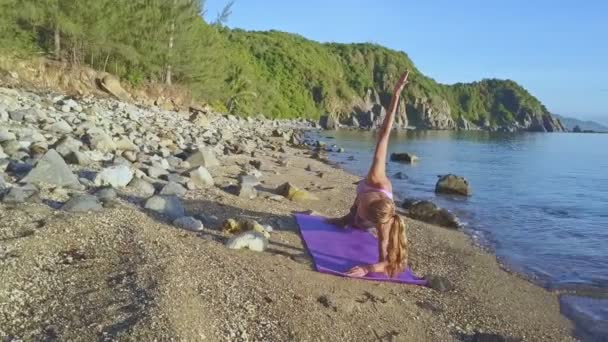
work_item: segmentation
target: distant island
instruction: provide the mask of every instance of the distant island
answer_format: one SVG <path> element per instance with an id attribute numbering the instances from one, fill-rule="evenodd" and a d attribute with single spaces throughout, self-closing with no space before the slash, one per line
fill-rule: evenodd
<path id="1" fill-rule="evenodd" d="M 562 116 L 563 115 L 553 114 L 553 116 L 559 119 L 562 124 L 568 131 L 575 132 L 591 132 L 608 133 L 608 127 L 597 122 L 590 120 L 580 120 L 575 118 Z"/>

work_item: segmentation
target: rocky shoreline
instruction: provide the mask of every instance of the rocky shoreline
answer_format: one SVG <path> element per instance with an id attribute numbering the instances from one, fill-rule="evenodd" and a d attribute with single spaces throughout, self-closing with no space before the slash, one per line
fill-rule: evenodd
<path id="1" fill-rule="evenodd" d="M 169 340 L 253 341 L 318 340 L 347 341 L 448 341 L 514 341 L 523 340 L 570 341 L 571 323 L 560 315 L 557 296 L 501 270 L 493 256 L 473 246 L 464 233 L 406 219 L 411 242 L 411 258 L 414 271 L 431 279 L 433 289 L 339 278 L 314 272 L 291 213 L 310 210 L 329 217 L 344 213 L 353 201 L 355 177 L 327 163 L 322 152 L 298 147 L 304 140 L 299 130 L 313 127 L 308 121 L 237 117 L 194 108 L 187 114 L 92 97 L 79 98 L 0 87 L 0 190 L 0 278 L 0 336 L 5 340 Z"/>

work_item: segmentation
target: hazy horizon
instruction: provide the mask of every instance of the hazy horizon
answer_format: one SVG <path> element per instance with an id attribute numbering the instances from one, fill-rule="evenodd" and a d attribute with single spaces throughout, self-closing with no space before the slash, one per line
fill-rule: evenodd
<path id="1" fill-rule="evenodd" d="M 459 2 L 440 0 L 430 3 L 405 4 L 395 0 L 386 0 L 378 3 L 362 0 L 309 1 L 304 3 L 276 1 L 236 0 L 227 23 L 227 27 L 251 30 L 278 30 L 298 34 L 315 41 L 344 43 L 371 42 L 407 53 L 422 73 L 442 83 L 470 82 L 488 78 L 511 79 L 521 84 L 546 105 L 550 112 L 583 120 L 593 120 L 608 126 L 608 110 L 604 99 L 608 89 L 604 82 L 608 77 L 608 46 L 600 43 L 608 33 L 608 21 L 603 19 L 602 13 L 608 13 L 608 2 L 591 0 L 582 4 L 574 2 L 559 4 L 546 0 L 530 3 L 520 0 L 499 4 L 467 0 Z M 228 1 L 224 0 L 206 0 L 206 18 L 212 20 Z"/>

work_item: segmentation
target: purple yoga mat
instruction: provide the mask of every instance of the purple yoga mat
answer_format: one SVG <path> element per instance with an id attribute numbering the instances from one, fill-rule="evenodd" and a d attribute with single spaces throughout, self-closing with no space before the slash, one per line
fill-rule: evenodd
<path id="1" fill-rule="evenodd" d="M 309 252 L 313 258 L 318 272 L 328 273 L 345 277 L 345 272 L 351 268 L 358 265 L 372 264 L 378 262 L 378 243 L 376 238 L 368 232 L 356 229 L 343 229 L 327 223 L 324 218 L 300 214 L 295 214 L 296 219 L 300 228 L 301 233 Z M 405 272 L 401 273 L 398 277 L 392 278 L 380 273 L 371 273 L 361 279 L 393 282 L 418 285 L 426 285 L 425 279 L 415 276 L 408 267 Z"/>

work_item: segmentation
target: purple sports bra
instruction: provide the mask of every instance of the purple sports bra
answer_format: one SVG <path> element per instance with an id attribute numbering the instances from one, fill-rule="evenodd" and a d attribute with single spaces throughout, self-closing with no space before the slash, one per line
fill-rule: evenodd
<path id="1" fill-rule="evenodd" d="M 357 197 L 362 194 L 373 192 L 379 192 L 384 194 L 388 198 L 392 200 L 394 195 L 389 191 L 385 189 L 379 188 L 369 185 L 365 179 L 358 183 L 356 193 L 357 191 Z M 357 214 L 357 210 L 358 206 L 353 206 L 354 212 L 353 211 L 354 216 L 354 222 L 355 226 L 362 229 L 366 229 L 375 228 L 375 225 L 371 222 L 363 219 Z"/>

